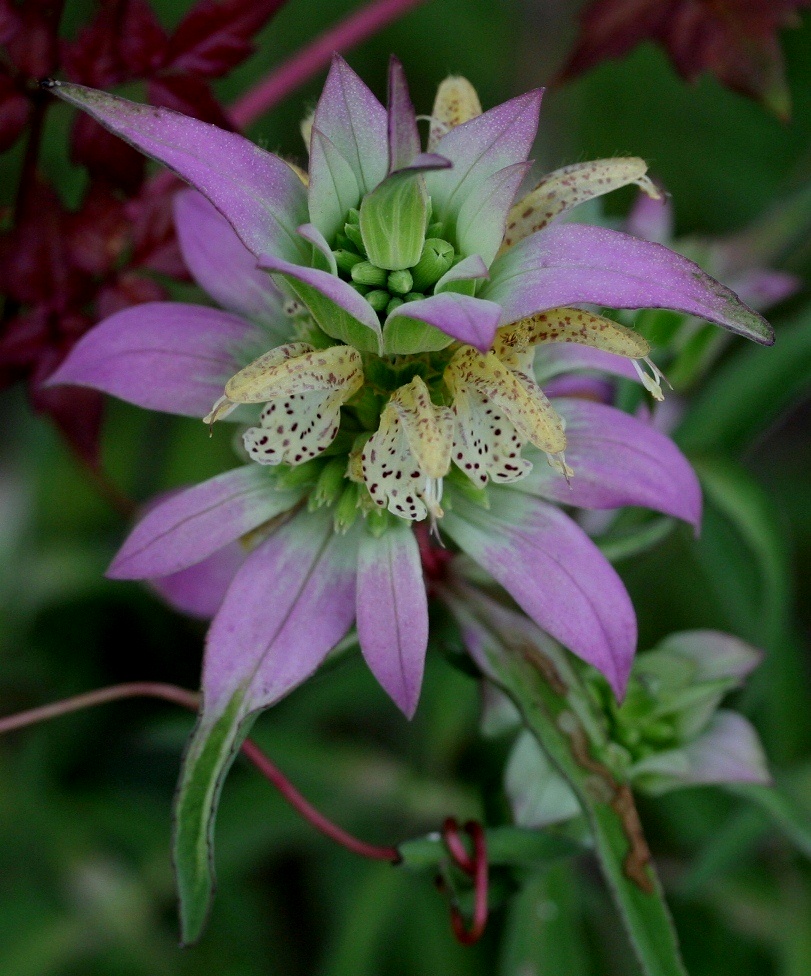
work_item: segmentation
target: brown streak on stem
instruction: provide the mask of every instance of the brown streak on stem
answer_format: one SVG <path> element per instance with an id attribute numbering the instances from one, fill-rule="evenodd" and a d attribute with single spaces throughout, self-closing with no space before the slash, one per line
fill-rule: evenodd
<path id="1" fill-rule="evenodd" d="M 523 642 L 519 650 L 525 661 L 541 674 L 542 678 L 547 682 L 555 693 L 563 697 L 567 694 L 568 689 L 551 660 L 541 653 L 534 646 Z"/>
<path id="2" fill-rule="evenodd" d="M 651 854 L 646 841 L 630 787 L 625 783 L 618 783 L 610 770 L 590 754 L 587 736 L 579 724 L 566 733 L 569 739 L 573 755 L 578 765 L 599 776 L 608 786 L 611 792 L 610 806 L 622 822 L 624 831 L 629 843 L 629 848 L 623 863 L 623 870 L 627 878 L 637 885 L 645 894 L 654 894 L 654 884 L 647 870 L 651 860 Z"/>

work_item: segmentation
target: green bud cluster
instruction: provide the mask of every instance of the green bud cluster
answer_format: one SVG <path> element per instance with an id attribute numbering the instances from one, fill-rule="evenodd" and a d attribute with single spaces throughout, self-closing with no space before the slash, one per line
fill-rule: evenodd
<path id="1" fill-rule="evenodd" d="M 457 260 L 453 246 L 441 237 L 442 227 L 439 223 L 429 224 L 418 261 L 412 267 L 389 270 L 370 261 L 364 244 L 360 226 L 360 211 L 353 208 L 348 214 L 343 229 L 336 235 L 333 252 L 340 277 L 362 294 L 383 319 L 406 303 L 420 300 L 431 294 L 435 285 Z"/>

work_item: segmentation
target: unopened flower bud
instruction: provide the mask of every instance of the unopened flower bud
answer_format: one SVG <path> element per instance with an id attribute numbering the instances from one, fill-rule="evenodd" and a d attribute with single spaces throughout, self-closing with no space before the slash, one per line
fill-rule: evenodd
<path id="1" fill-rule="evenodd" d="M 375 288 L 385 288 L 387 281 L 387 272 L 383 269 L 376 266 L 367 261 L 362 261 L 353 265 L 350 272 L 353 281 L 358 284 L 369 286 Z"/>
<path id="2" fill-rule="evenodd" d="M 388 290 L 395 294 L 404 295 L 412 291 L 413 283 L 412 274 L 407 270 L 392 271 L 388 276 L 387 281 Z"/>
<path id="3" fill-rule="evenodd" d="M 387 307 L 391 297 L 387 290 L 376 289 L 365 295 L 366 299 L 375 311 L 380 312 L 384 311 Z"/>
<path id="4" fill-rule="evenodd" d="M 453 263 L 454 253 L 453 247 L 446 241 L 438 238 L 429 238 L 425 243 L 421 256 L 417 264 L 411 270 L 413 291 L 424 292 L 434 285 L 451 267 Z"/>
<path id="5" fill-rule="evenodd" d="M 366 250 L 360 230 L 358 226 L 348 223 L 344 227 L 344 232 L 345 236 L 353 247 L 360 253 L 366 255 Z"/>
<path id="6" fill-rule="evenodd" d="M 337 248 L 333 253 L 338 269 L 346 274 L 351 274 L 352 268 L 363 261 L 362 257 L 356 253 L 342 248 Z"/>
<path id="7" fill-rule="evenodd" d="M 386 308 L 386 312 L 389 316 L 398 308 L 404 304 L 403 299 L 395 296 L 391 298 Z"/>

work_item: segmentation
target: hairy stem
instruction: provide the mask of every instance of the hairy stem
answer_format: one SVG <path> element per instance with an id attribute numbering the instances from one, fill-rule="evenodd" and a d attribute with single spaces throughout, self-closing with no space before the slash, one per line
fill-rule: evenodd
<path id="1" fill-rule="evenodd" d="M 229 112 L 231 120 L 238 129 L 243 129 L 276 105 L 327 65 L 334 53 L 347 51 L 375 34 L 426 0 L 374 0 L 319 36 L 311 43 L 294 54 L 233 104 Z"/>
<path id="2" fill-rule="evenodd" d="M 78 695 L 44 706 L 32 709 L 0 719 L 0 734 L 66 715 L 86 708 L 135 697 L 152 697 L 172 702 L 195 712 L 200 707 L 200 694 L 174 685 L 155 682 L 133 682 L 112 686 Z M 242 745 L 242 752 L 265 777 L 276 787 L 287 802 L 317 830 L 354 853 L 367 858 L 399 863 L 401 856 L 396 847 L 382 847 L 368 844 L 352 836 L 330 821 L 306 800 L 286 777 L 250 739 Z"/>

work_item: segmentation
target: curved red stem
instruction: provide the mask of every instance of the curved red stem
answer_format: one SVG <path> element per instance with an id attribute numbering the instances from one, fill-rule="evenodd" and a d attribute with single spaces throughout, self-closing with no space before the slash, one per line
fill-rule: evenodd
<path id="1" fill-rule="evenodd" d="M 457 904 L 451 904 L 451 925 L 457 941 L 464 945 L 471 945 L 477 942 L 484 933 L 488 916 L 488 897 L 489 875 L 485 835 L 482 825 L 474 821 L 468 821 L 463 828 L 473 842 L 473 857 L 469 855 L 459 835 L 458 824 L 454 818 L 448 818 L 443 827 L 443 839 L 451 856 L 460 869 L 473 878 L 474 888 L 474 909 L 472 923 L 468 929 Z"/>
<path id="2" fill-rule="evenodd" d="M 154 682 L 133 682 L 89 692 L 0 719 L 0 734 L 54 718 L 86 708 L 132 697 L 154 697 L 173 702 L 194 711 L 199 708 L 200 700 L 199 694 L 177 686 Z M 305 799 L 287 778 L 251 740 L 246 740 L 241 751 L 253 764 L 279 791 L 286 801 L 317 830 L 354 853 L 367 858 L 399 863 L 402 858 L 395 847 L 381 847 L 368 844 L 352 836 L 330 821 Z"/>

